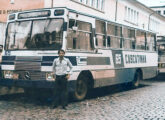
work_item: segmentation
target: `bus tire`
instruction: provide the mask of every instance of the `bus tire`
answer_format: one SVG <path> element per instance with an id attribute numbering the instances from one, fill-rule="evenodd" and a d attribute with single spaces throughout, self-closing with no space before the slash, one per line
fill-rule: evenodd
<path id="1" fill-rule="evenodd" d="M 76 88 L 74 94 L 74 98 L 79 101 L 84 99 L 86 96 L 88 91 L 88 87 L 87 82 L 85 76 L 80 76 L 77 81 L 76 86 Z"/>
<path id="2" fill-rule="evenodd" d="M 133 79 L 132 86 L 133 88 L 137 88 L 139 86 L 141 79 L 142 81 L 142 76 L 140 71 L 137 71 L 134 76 L 134 81 Z"/>

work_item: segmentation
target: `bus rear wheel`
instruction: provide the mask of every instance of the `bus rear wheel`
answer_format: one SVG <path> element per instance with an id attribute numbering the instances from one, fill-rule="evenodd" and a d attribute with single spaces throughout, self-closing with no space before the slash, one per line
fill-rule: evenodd
<path id="1" fill-rule="evenodd" d="M 132 83 L 132 87 L 137 88 L 139 86 L 141 79 L 142 81 L 142 76 L 140 72 L 137 71 L 134 76 L 134 79 Z"/>
<path id="2" fill-rule="evenodd" d="M 86 81 L 84 76 L 80 77 L 77 81 L 76 85 L 76 89 L 74 93 L 74 98 L 79 101 L 82 100 L 86 97 L 88 90 L 87 82 Z"/>

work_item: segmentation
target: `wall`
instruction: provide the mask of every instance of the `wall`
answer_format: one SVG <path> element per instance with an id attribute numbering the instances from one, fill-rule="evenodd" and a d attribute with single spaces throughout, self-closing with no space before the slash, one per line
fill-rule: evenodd
<path id="1" fill-rule="evenodd" d="M 165 16 L 164 11 L 165 11 L 165 7 L 162 7 L 158 8 L 150 8 L 154 10 L 155 11 L 159 11 L 157 10 L 161 11 L 161 15 Z"/>
<path id="2" fill-rule="evenodd" d="M 105 0 L 104 7 L 103 11 L 94 9 L 94 8 L 88 6 L 90 5 L 85 5 L 77 1 L 80 1 L 78 0 L 45 0 L 45 7 L 66 7 L 73 9 L 74 9 L 81 12 L 86 13 L 97 16 L 101 18 L 110 20 L 111 21 L 115 21 L 118 23 L 124 24 L 128 26 L 129 26 L 146 30 L 150 30 L 148 29 L 152 27 L 149 26 L 149 16 L 153 19 L 151 20 L 161 24 L 156 25 L 156 28 L 151 30 L 154 32 L 158 32 L 156 33 L 162 34 L 162 31 L 164 31 L 163 27 L 165 27 L 164 25 L 165 21 L 162 17 L 156 17 L 159 15 L 152 14 L 154 15 L 150 16 L 154 11 L 153 11 L 149 8 L 146 7 L 137 2 L 133 1 L 123 0 Z M 138 18 L 138 22 L 135 24 L 130 22 L 126 20 L 125 11 L 125 6 L 126 6 L 138 12 L 139 13 Z M 116 14 L 116 2 L 117 4 L 117 16 L 114 14 Z M 150 26 L 152 23 L 153 22 L 150 22 Z M 53 2 L 53 6 L 52 4 Z M 116 16 L 116 18 L 114 17 Z M 159 29 L 160 28 L 162 29 Z"/>
<path id="3" fill-rule="evenodd" d="M 31 9 L 44 8 L 44 0 L 14 0 L 14 3 L 12 4 L 11 5 L 10 0 L 0 0 L 0 22 L 6 22 L 7 18 L 7 15 L 12 12 L 17 11 L 19 11 Z"/>
<path id="4" fill-rule="evenodd" d="M 5 37 L 5 33 L 6 23 L 1 23 L 0 21 L 0 45 L 4 45 L 3 44 Z"/>
<path id="5" fill-rule="evenodd" d="M 53 5 L 53 7 L 67 7 L 73 9 L 74 9 L 81 12 L 86 13 L 93 15 L 96 15 L 101 18 L 108 19 L 112 19 L 110 20 L 114 21 L 115 15 L 115 8 L 116 0 L 105 0 L 105 1 L 104 5 L 105 3 L 104 11 L 98 10 L 94 8 L 89 6 L 90 5 L 85 5 L 81 3 L 77 2 L 75 1 L 77 0 L 54 0 Z M 45 0 L 45 8 L 51 7 L 52 1 L 53 0 Z"/>

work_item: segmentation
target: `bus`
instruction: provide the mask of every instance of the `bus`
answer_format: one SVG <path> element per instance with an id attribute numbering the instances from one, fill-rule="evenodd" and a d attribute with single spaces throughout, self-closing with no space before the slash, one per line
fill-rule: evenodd
<path id="1" fill-rule="evenodd" d="M 156 34 L 148 31 L 131 27 L 92 15 L 84 13 L 65 7 L 56 7 L 54 8 L 49 8 L 26 11 L 15 13 L 9 15 L 6 30 L 6 35 L 2 57 L 2 79 L 0 79 L 0 85 L 22 87 L 24 90 L 29 91 L 33 88 L 37 89 L 42 88 L 52 88 L 54 79 L 52 72 L 52 63 L 54 59 L 58 57 L 57 51 L 62 48 L 66 51 L 65 56 L 70 60 L 73 65 L 73 72 L 68 81 L 68 90 L 73 93 L 74 97 L 78 100 L 84 99 L 90 89 L 124 83 L 130 83 L 131 86 L 138 87 L 140 80 L 154 77 L 157 75 L 158 55 L 156 49 Z"/>
<path id="2" fill-rule="evenodd" d="M 159 36 L 157 37 L 157 41 L 158 55 L 158 66 L 159 74 L 164 73 L 165 73 L 165 37 L 161 36 Z"/>

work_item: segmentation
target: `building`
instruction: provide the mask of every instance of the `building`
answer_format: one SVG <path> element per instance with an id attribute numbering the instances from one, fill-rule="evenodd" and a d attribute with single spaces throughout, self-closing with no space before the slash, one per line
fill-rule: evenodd
<path id="1" fill-rule="evenodd" d="M 3 45 L 4 35 L 5 37 L 5 31 L 6 23 L 2 22 L 0 22 L 0 45 Z"/>
<path id="2" fill-rule="evenodd" d="M 44 0 L 1 0 L 0 3 L 0 22 L 6 22 L 8 14 L 14 12 L 16 12 L 26 10 L 32 9 L 43 8 L 44 6 Z"/>
<path id="3" fill-rule="evenodd" d="M 157 13 L 165 17 L 165 6 L 153 6 L 149 8 L 153 9 L 156 13 Z M 164 36 L 165 32 L 165 30 L 163 35 L 159 35 L 158 38 L 158 40 L 164 40 L 165 42 L 165 34 Z"/>
<path id="4" fill-rule="evenodd" d="M 1 46 L 3 42 L 2 41 L 4 40 L 5 32 L 6 23 L 8 14 L 13 12 L 17 12 L 25 10 L 33 9 L 42 8 L 44 7 L 44 0 L 0 0 L 0 44 Z"/>
<path id="5" fill-rule="evenodd" d="M 155 12 L 155 11 L 148 7 L 135 0 L 59 0 L 45 0 L 45 7 L 55 7 L 59 6 L 68 7 L 68 8 L 77 10 L 81 12 L 86 13 L 93 15 L 95 15 L 101 18 L 104 16 L 107 16 L 103 18 L 105 19 L 107 19 L 118 23 L 137 28 L 155 32 L 160 35 L 165 35 L 164 29 L 165 27 L 165 17 Z"/>
<path id="6" fill-rule="evenodd" d="M 165 6 L 151 6 L 153 7 L 149 7 L 158 13 L 159 14 L 165 16 Z"/>

